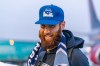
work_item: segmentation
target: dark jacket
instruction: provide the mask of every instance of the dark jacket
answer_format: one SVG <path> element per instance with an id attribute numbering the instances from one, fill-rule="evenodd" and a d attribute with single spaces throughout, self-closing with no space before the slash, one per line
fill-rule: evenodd
<path id="1" fill-rule="evenodd" d="M 83 48 L 84 40 L 78 37 L 73 36 L 72 32 L 68 30 L 64 30 L 63 32 L 67 39 L 66 42 L 67 40 L 67 44 L 66 44 L 68 48 L 68 49 L 73 48 L 74 48 L 72 54 L 72 55 L 71 58 L 72 56 L 71 61 L 71 66 L 89 66 L 89 63 L 87 57 L 83 54 L 79 48 Z"/>
<path id="2" fill-rule="evenodd" d="M 70 62 L 70 66 L 89 66 L 89 65 L 87 57 L 83 54 L 79 48 L 82 48 L 84 43 L 84 40 L 78 37 L 74 37 L 71 31 L 67 30 L 63 30 L 63 34 L 66 36 L 67 40 L 66 39 L 67 43 L 66 45 L 68 48 L 69 51 L 71 48 L 74 48 L 72 52 L 70 57 L 71 57 L 69 61 Z M 53 50 L 49 52 L 46 52 L 46 53 L 44 57 L 43 62 L 44 62 L 48 64 L 51 66 L 53 66 L 53 64 L 56 52 L 56 49 Z M 42 54 L 38 55 L 41 56 L 41 55 Z M 41 52 L 42 52 L 42 51 L 41 50 Z M 37 63 L 38 63 L 38 62 L 37 61 Z"/>

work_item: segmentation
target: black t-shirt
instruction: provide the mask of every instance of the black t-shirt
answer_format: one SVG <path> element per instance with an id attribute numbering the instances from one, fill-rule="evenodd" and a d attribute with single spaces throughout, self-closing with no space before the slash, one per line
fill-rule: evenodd
<path id="1" fill-rule="evenodd" d="M 56 54 L 57 48 L 54 49 L 46 52 L 44 57 L 43 60 L 43 64 L 42 62 L 43 65 L 52 66 L 54 65 L 55 56 Z"/>

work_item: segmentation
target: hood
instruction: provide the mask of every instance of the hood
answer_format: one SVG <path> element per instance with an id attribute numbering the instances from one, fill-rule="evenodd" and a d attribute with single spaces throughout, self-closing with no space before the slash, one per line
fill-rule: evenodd
<path id="1" fill-rule="evenodd" d="M 84 40 L 81 38 L 74 36 L 73 35 L 71 31 L 67 30 L 63 30 L 63 34 L 66 36 L 67 46 L 69 48 L 73 48 L 71 47 L 78 48 L 83 48 Z"/>

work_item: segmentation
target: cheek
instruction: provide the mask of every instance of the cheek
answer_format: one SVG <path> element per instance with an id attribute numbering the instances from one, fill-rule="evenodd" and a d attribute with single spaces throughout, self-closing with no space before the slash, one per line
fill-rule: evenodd
<path id="1" fill-rule="evenodd" d="M 39 31 L 39 36 L 40 38 L 43 34 L 44 32 L 41 28 Z"/>
<path id="2" fill-rule="evenodd" d="M 40 33 L 44 33 L 44 30 L 42 29 L 39 30 Z"/>
<path id="3" fill-rule="evenodd" d="M 51 31 L 55 32 L 59 32 L 58 31 L 60 27 L 58 26 Z"/>

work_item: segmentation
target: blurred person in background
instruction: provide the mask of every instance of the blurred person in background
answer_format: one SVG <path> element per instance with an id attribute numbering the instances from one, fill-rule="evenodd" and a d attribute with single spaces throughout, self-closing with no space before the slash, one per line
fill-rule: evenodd
<path id="1" fill-rule="evenodd" d="M 39 20 L 34 24 L 40 24 L 40 28 L 39 33 L 40 42 L 37 43 L 33 50 L 28 59 L 28 66 L 60 66 L 58 65 L 63 66 L 89 66 L 88 60 L 86 56 L 83 54 L 79 48 L 82 48 L 84 43 L 84 40 L 82 38 L 76 37 L 74 36 L 72 32 L 68 30 L 64 30 L 65 26 L 64 16 L 64 12 L 63 12 L 62 8 L 59 7 L 55 5 L 46 5 L 42 7 L 41 6 L 39 13 Z"/>

